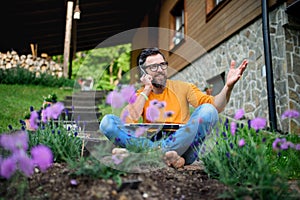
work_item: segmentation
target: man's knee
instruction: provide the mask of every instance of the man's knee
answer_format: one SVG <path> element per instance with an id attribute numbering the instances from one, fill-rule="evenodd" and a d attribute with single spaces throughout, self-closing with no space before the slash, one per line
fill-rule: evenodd
<path id="1" fill-rule="evenodd" d="M 198 112 L 199 117 L 203 119 L 204 120 L 206 120 L 216 122 L 218 119 L 218 112 L 216 108 L 211 104 L 204 104 L 200 106 L 196 109 L 196 112 Z"/>
<path id="2" fill-rule="evenodd" d="M 114 125 L 114 115 L 110 114 L 108 114 L 104 116 L 101 121 L 99 127 L 100 132 L 104 134 L 108 133 L 109 132 L 113 129 Z"/>

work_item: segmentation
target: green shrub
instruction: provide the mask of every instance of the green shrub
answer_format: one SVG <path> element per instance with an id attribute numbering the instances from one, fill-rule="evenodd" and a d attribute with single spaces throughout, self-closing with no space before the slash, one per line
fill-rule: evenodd
<path id="1" fill-rule="evenodd" d="M 231 131 L 230 122 L 227 118 L 225 123 L 220 125 L 217 132 L 207 139 L 204 143 L 205 149 L 199 152 L 199 156 L 204 163 L 206 172 L 212 177 L 218 179 L 230 187 L 229 193 L 225 196 L 236 199 L 242 199 L 247 196 L 253 199 L 296 199 L 297 194 L 289 190 L 288 179 L 299 179 L 300 175 L 300 151 L 294 148 L 282 149 L 283 148 L 274 149 L 274 142 L 276 138 L 286 138 L 286 141 L 296 144 L 300 142 L 300 137 L 291 134 L 283 135 L 262 131 L 264 130 L 256 130 L 248 126 L 238 122 L 236 131 Z"/>
<path id="2" fill-rule="evenodd" d="M 40 85 L 50 87 L 74 87 L 79 88 L 78 84 L 76 81 L 62 77 L 56 77 L 46 73 L 41 73 L 38 77 L 35 73 L 20 67 L 15 67 L 17 68 L 12 68 L 4 70 L 5 69 L 0 69 L 0 84 L 13 84 L 34 85 Z"/>

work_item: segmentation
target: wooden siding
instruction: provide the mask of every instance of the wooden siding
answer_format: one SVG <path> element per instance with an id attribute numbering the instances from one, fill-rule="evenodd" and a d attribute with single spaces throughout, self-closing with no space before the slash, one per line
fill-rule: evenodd
<path id="1" fill-rule="evenodd" d="M 217 13 L 208 21 L 206 19 L 206 0 L 185 0 L 186 32 L 187 36 L 185 42 L 174 49 L 172 54 L 167 54 L 166 57 L 173 68 L 178 71 L 180 70 L 199 57 L 212 49 L 251 22 L 261 16 L 261 1 L 255 0 L 231 0 Z M 162 0 L 159 15 L 159 27 L 169 29 L 172 27 L 170 23 L 170 12 L 178 1 L 179 0 Z M 158 41 L 159 48 L 169 51 L 171 36 L 170 31 L 169 33 L 163 29 L 159 34 Z M 276 4 L 276 0 L 269 0 L 269 5 L 272 6 Z"/>

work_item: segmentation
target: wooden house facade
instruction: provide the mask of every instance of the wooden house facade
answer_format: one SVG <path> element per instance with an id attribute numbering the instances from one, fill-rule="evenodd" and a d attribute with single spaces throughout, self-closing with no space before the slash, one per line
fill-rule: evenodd
<path id="1" fill-rule="evenodd" d="M 235 60 L 239 64 L 245 58 L 249 60 L 249 65 L 242 78 L 234 88 L 229 104 L 222 114 L 232 117 L 237 109 L 244 109 L 246 119 L 252 119 L 256 117 L 263 117 L 269 119 L 269 92 L 267 87 L 262 17 L 262 1 L 252 0 L 161 0 L 155 8 L 145 17 L 140 29 L 136 30 L 132 45 L 132 68 L 134 73 L 136 56 L 142 48 L 156 46 L 163 50 L 170 65 L 169 75 L 171 79 L 180 79 L 195 83 L 202 91 L 207 84 L 213 84 L 215 95 L 224 84 L 231 60 Z M 292 119 L 280 119 L 285 110 L 292 109 L 300 111 L 300 44 L 300 25 L 298 16 L 291 15 L 287 12 L 290 7 L 300 6 L 298 0 L 281 1 L 277 0 L 268 0 L 269 33 L 271 52 L 275 101 L 276 123 L 279 130 L 300 134 L 300 118 Z M 131 79 L 136 80 L 136 76 Z"/>

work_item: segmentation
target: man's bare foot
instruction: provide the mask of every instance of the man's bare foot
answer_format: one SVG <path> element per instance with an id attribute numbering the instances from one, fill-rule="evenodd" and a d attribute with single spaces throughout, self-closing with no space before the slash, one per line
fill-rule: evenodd
<path id="1" fill-rule="evenodd" d="M 179 169 L 177 168 L 181 168 L 183 167 L 185 163 L 185 159 L 178 155 L 176 151 L 168 151 L 167 153 L 166 151 L 164 158 L 165 162 L 168 166 L 173 167 Z"/>
<path id="2" fill-rule="evenodd" d="M 125 154 L 129 153 L 127 149 L 125 148 L 113 148 L 112 150 L 112 154 Z"/>

